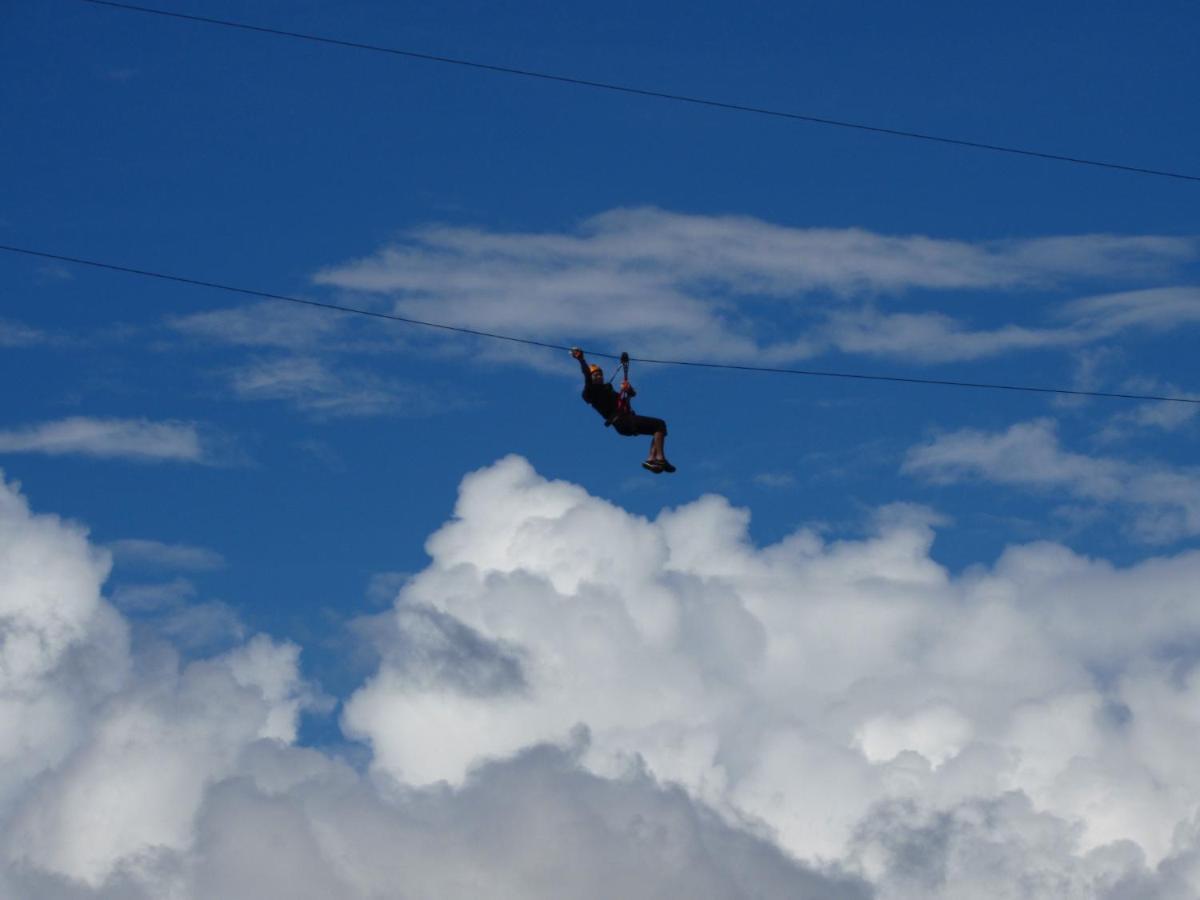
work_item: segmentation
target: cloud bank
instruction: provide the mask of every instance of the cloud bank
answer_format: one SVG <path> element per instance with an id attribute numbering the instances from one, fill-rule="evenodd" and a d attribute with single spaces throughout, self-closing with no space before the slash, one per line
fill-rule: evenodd
<path id="1" fill-rule="evenodd" d="M 474 228 L 437 226 L 416 230 L 371 255 L 320 270 L 316 283 L 390 300 L 400 315 L 451 325 L 553 340 L 589 340 L 626 344 L 635 336 L 646 354 L 698 355 L 721 361 L 794 361 L 833 351 L 927 363 L 980 359 L 1023 350 L 1081 347 L 1128 328 L 1153 329 L 1200 321 L 1200 290 L 1188 285 L 1162 285 L 1196 260 L 1199 247 L 1194 239 L 1159 236 L 1078 235 L 982 242 L 878 234 L 861 229 L 792 228 L 745 216 L 683 215 L 653 208 L 616 209 L 584 221 L 577 230 L 558 233 L 497 233 Z M 962 307 L 994 318 L 996 303 L 986 293 L 1036 290 L 1070 291 L 1062 314 L 1045 320 L 983 327 L 972 323 Z M 974 293 L 976 304 L 958 304 L 957 311 L 892 309 L 918 291 L 959 298 Z M 1123 285 L 1150 282 L 1131 290 L 1074 300 L 1098 281 Z"/>
<path id="2" fill-rule="evenodd" d="M 747 216 L 680 214 L 654 208 L 613 209 L 558 232 L 503 232 L 439 225 L 412 230 L 366 256 L 326 266 L 312 275 L 315 285 L 351 296 L 334 298 L 348 306 L 458 328 L 599 348 L 633 347 L 641 356 L 783 366 L 833 354 L 935 366 L 1039 352 L 1081 353 L 1119 334 L 1161 339 L 1173 329 L 1200 325 L 1200 290 L 1193 282 L 1200 241 L 1186 237 L 1090 234 L 973 242 L 916 235 L 888 235 L 857 228 L 790 228 Z M 364 357 L 416 352 L 460 359 L 465 354 L 550 369 L 545 355 L 520 352 L 502 342 L 446 343 L 446 332 L 319 310 L 257 302 L 168 319 L 172 331 L 199 345 L 223 346 L 239 357 L 213 371 L 237 400 L 285 403 L 313 418 L 427 415 L 444 408 L 448 389 L 437 405 L 429 402 L 430 388 L 364 365 Z M 1040 292 L 1033 313 L 1027 299 Z"/>
<path id="3" fill-rule="evenodd" d="M 109 562 L 78 527 L 32 511 L 11 485 L 0 494 L 0 896 L 57 898 L 492 897 L 1183 898 L 1200 892 L 1200 780 L 1192 760 L 1200 731 L 1200 553 L 1189 551 L 1121 568 L 1045 543 L 1011 547 L 996 561 L 951 574 L 929 556 L 938 517 L 918 506 L 883 507 L 866 537 L 829 543 L 805 528 L 765 548 L 748 540 L 748 514 L 712 495 L 646 520 L 509 457 L 464 478 L 453 518 L 428 540 L 429 565 L 404 585 L 392 609 L 363 623 L 379 654 L 378 670 L 346 703 L 343 727 L 372 749 L 368 771 L 296 742 L 298 717 L 314 695 L 299 672 L 299 648 L 258 635 L 222 653 L 185 663 L 167 640 L 131 641 L 128 624 L 101 594 Z"/>
<path id="4" fill-rule="evenodd" d="M 296 745 L 298 716 L 313 698 L 299 671 L 299 647 L 258 635 L 221 654 L 186 663 L 168 641 L 131 642 L 129 624 L 101 594 L 110 556 L 90 545 L 82 528 L 32 511 L 14 487 L 0 481 L 0 897 L 44 900 L 287 897 L 292 898 L 467 897 L 743 897 L 867 898 L 870 890 L 859 877 L 795 861 L 759 833 L 733 825 L 680 788 L 661 783 L 635 766 L 614 780 L 588 772 L 579 759 L 589 739 L 580 728 L 559 745 L 534 745 L 474 770 L 459 788 L 421 787 L 362 774 L 334 757 Z"/>
<path id="5" fill-rule="evenodd" d="M 1040 884 L 1032 896 L 1100 896 L 1136 881 L 1161 885 L 1191 852 L 1200 784 L 1189 759 L 1200 721 L 1191 711 L 1199 686 L 1200 618 L 1195 601 L 1200 557 L 1195 551 L 1121 570 L 1049 543 L 1010 548 L 995 564 L 953 577 L 928 556 L 934 535 L 927 510 L 901 506 L 882 510 L 872 537 L 830 544 L 803 530 L 770 547 L 756 548 L 747 539 L 747 514 L 711 496 L 647 522 L 567 484 L 543 480 L 521 459 L 509 458 L 464 480 L 456 516 L 427 543 L 432 563 L 403 590 L 393 611 L 374 628 L 384 662 L 346 707 L 346 728 L 372 742 L 375 770 L 414 784 L 461 784 L 481 758 L 502 758 L 585 723 L 592 737 L 582 759 L 591 772 L 614 778 L 635 764 L 737 820 L 756 821 L 796 859 L 850 862 L 886 896 L 1008 896 L 1013 884 Z"/>

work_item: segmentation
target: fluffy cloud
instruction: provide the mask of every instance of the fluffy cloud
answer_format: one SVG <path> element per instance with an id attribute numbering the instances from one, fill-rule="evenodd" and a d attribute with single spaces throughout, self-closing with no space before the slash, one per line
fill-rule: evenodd
<path id="1" fill-rule="evenodd" d="M 316 282 L 364 294 L 391 297 L 401 315 L 440 323 L 560 341 L 585 339 L 625 344 L 636 335 L 643 355 L 677 357 L 698 354 L 717 360 L 785 363 L 831 350 L 932 363 L 981 358 L 1019 350 L 1080 346 L 1126 328 L 1164 327 L 1166 322 L 1195 322 L 1200 314 L 1200 292 L 1191 287 L 1153 288 L 1076 301 L 1055 321 L 980 328 L 940 311 L 879 312 L 869 302 L 884 294 L 1071 289 L 1098 279 L 1162 281 L 1196 259 L 1197 245 L 1193 239 L 1151 236 L 1083 235 L 975 243 L 918 236 L 895 237 L 854 229 L 786 228 L 749 217 L 685 215 L 646 208 L 613 210 L 583 222 L 578 230 L 561 234 L 496 233 L 470 228 L 432 227 L 416 231 L 371 256 L 319 271 Z"/>
<path id="2" fill-rule="evenodd" d="M 7 789 L 0 797 L 0 895 L 80 900 L 215 897 L 807 897 L 811 898 L 1186 897 L 1200 891 L 1200 780 L 1192 760 L 1200 731 L 1200 552 L 1186 552 L 1120 569 L 1049 543 L 1009 548 L 995 563 L 953 575 L 929 557 L 938 517 L 920 506 L 885 507 L 865 538 L 830 542 L 805 529 L 763 548 L 748 540 L 748 514 L 711 495 L 647 521 L 510 457 L 464 478 L 454 518 L 429 539 L 430 564 L 403 584 L 393 608 L 364 624 L 379 649 L 378 670 L 346 704 L 344 726 L 373 748 L 369 772 L 296 744 L 297 718 L 311 694 L 299 675 L 297 647 L 261 636 L 190 664 L 160 642 L 130 649 L 123 620 L 100 596 L 108 562 L 75 526 L 32 513 L 12 487 L 0 486 L 0 734 L 23 738 L 0 749 Z"/>
<path id="3" fill-rule="evenodd" d="M 566 746 L 530 746 L 511 759 L 476 770 L 457 791 L 368 778 L 333 758 L 295 745 L 299 712 L 311 697 L 298 672 L 298 647 L 259 636 L 219 655 L 185 664 L 168 645 L 131 646 L 125 621 L 101 596 L 109 555 L 90 546 L 82 529 L 49 516 L 34 515 L 14 488 L 0 483 L 0 896 L 67 900 L 285 897 L 559 897 L 660 896 L 866 898 L 869 888 L 853 875 L 797 863 L 755 830 L 730 823 L 679 788 L 664 785 L 634 764 L 613 780 L 588 773 L 580 763 L 588 735 L 576 730 Z"/>
<path id="4" fill-rule="evenodd" d="M 104 458 L 119 458 L 142 462 L 172 461 L 177 462 L 207 462 L 212 460 L 212 448 L 207 446 L 195 424 L 182 422 L 154 422 L 144 419 L 104 419 L 85 417 L 72 417 L 65 419 L 0 432 L 0 452 L 22 452 L 52 455 L 80 455 Z"/>
<path id="5" fill-rule="evenodd" d="M 238 755 L 258 739 L 294 740 L 299 701 L 295 689 L 297 648 L 259 638 L 224 656 L 192 664 L 180 671 L 169 665 L 110 700 L 92 721 L 89 736 L 56 769 L 53 776 L 36 782 L 13 811 L 5 829 L 4 849 L 11 860 L 98 886 L 122 863 L 154 849 L 182 850 L 191 844 L 194 819 L 209 785 L 233 772 Z"/>
<path id="6" fill-rule="evenodd" d="M 28 779 L 58 764 L 83 739 L 89 711 L 121 687 L 129 674 L 128 637 L 124 622 L 100 596 L 100 586 L 109 569 L 108 556 L 91 548 L 81 530 L 50 516 L 34 516 L 21 496 L 6 486 L 0 486 L 0 804 L 12 797 Z"/>
<path id="7" fill-rule="evenodd" d="M 0 483 L 0 857 L 16 868 L 33 867 L 93 885 L 101 884 L 122 861 L 161 847 L 182 848 L 190 841 L 192 821 L 207 785 L 231 770 L 235 757 L 253 740 L 293 740 L 302 695 L 297 678 L 298 648 L 259 637 L 219 657 L 180 668 L 172 652 L 137 659 L 131 652 L 127 622 L 100 594 L 110 563 L 108 553 L 92 548 L 81 529 L 51 516 L 34 515 L 15 489 Z"/>
<path id="8" fill-rule="evenodd" d="M 1012 426 L 996 434 L 968 428 L 944 434 L 908 452 L 903 469 L 945 484 L 972 478 L 1037 490 L 1062 492 L 1073 498 L 1099 504 L 1134 509 L 1133 532 L 1138 538 L 1153 542 L 1168 541 L 1200 533 L 1200 469 L 1172 468 L 1161 464 L 1132 462 L 1110 457 L 1094 457 L 1062 449 L 1053 420 L 1041 419 Z"/>
<path id="9" fill-rule="evenodd" d="M 426 545 L 433 562 L 402 589 L 394 611 L 372 629 L 381 646 L 381 669 L 345 707 L 346 729 L 372 742 L 375 770 L 412 784 L 465 784 L 481 760 L 506 758 L 535 742 L 558 739 L 583 723 L 592 737 L 580 759 L 595 774 L 614 778 L 633 762 L 738 821 L 760 820 L 785 850 L 802 860 L 853 860 L 886 896 L 990 896 L 1003 877 L 1034 885 L 1031 896 L 1096 896 L 1129 878 L 1160 886 L 1163 870 L 1196 849 L 1181 836 L 1200 799 L 1190 747 L 1200 736 L 1194 705 L 1200 673 L 1199 553 L 1187 553 L 1121 570 L 1048 543 L 1011 548 L 993 566 L 954 577 L 931 560 L 932 516 L 916 507 L 885 509 L 869 538 L 828 544 L 805 530 L 763 549 L 748 542 L 746 514 L 711 496 L 647 522 L 567 484 L 543 480 L 521 459 L 510 458 L 465 478 L 455 516 Z M 1006 869 L 988 867 L 1003 847 Z"/>

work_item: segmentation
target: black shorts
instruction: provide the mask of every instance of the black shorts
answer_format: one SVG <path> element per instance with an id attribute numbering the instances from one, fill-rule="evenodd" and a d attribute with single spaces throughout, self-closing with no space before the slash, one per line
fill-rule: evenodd
<path id="1" fill-rule="evenodd" d="M 637 415 L 619 417 L 613 423 L 614 429 L 620 434 L 624 436 L 652 435 L 658 432 L 667 433 L 667 426 L 664 420 L 659 418 Z"/>

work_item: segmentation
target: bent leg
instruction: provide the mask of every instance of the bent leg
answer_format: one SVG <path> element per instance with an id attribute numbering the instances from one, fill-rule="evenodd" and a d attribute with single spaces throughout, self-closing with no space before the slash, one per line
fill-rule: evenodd
<path id="1" fill-rule="evenodd" d="M 667 425 L 663 419 L 648 416 L 634 415 L 629 421 L 632 433 L 652 436 L 649 454 L 647 462 L 665 462 L 664 448 Z"/>

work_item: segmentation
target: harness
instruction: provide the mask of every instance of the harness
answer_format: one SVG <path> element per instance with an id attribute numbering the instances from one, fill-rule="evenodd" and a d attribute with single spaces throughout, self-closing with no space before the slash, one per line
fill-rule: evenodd
<path id="1" fill-rule="evenodd" d="M 615 412 L 611 418 L 607 419 L 605 423 L 606 427 L 611 426 L 620 419 L 631 417 L 635 414 L 630 402 L 630 390 L 623 386 L 618 393 Z M 629 356 L 627 352 L 622 352 L 618 368 L 610 378 L 608 382 L 611 386 L 619 370 L 623 376 L 623 384 L 629 384 Z"/>
<path id="2" fill-rule="evenodd" d="M 633 415 L 634 413 L 630 403 L 630 395 L 629 388 L 623 386 L 618 393 L 617 404 L 617 409 L 615 418 L 620 418 Z M 627 352 L 622 352 L 620 359 L 620 367 L 623 373 L 623 385 L 628 385 L 629 381 L 629 356 Z"/>

